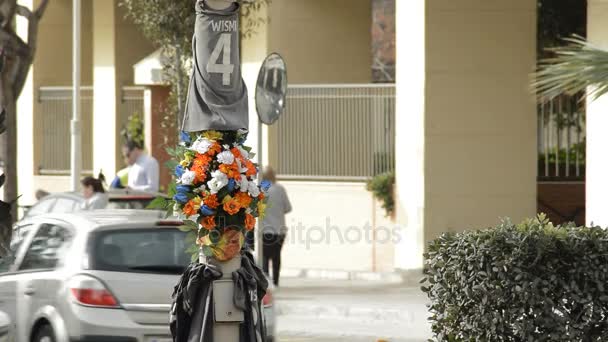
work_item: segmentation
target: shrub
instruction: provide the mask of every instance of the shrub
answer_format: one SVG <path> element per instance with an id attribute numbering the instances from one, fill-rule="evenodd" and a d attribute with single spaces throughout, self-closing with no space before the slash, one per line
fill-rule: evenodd
<path id="1" fill-rule="evenodd" d="M 375 198 L 382 202 L 382 208 L 384 208 L 387 216 L 392 216 L 394 211 L 394 198 L 393 191 L 395 180 L 395 176 L 394 172 L 388 172 L 377 175 L 367 182 L 367 190 L 372 192 Z"/>
<path id="2" fill-rule="evenodd" d="M 608 232 L 598 227 L 553 226 L 542 214 L 535 219 L 515 225 L 506 220 L 493 229 L 455 233 L 448 233 L 431 242 L 425 255 L 424 284 L 422 290 L 429 296 L 432 327 L 435 339 L 444 341 L 608 341 Z"/>

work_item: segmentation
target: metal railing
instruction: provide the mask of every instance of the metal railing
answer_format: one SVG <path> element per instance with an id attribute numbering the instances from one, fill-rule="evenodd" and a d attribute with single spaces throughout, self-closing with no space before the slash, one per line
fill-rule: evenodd
<path id="1" fill-rule="evenodd" d="M 538 180 L 543 181 L 562 181 L 583 180 L 585 176 L 585 153 L 586 149 L 585 120 L 585 102 L 581 96 L 569 96 L 563 95 L 548 102 L 540 102 L 538 109 Z"/>
<path id="2" fill-rule="evenodd" d="M 60 87 L 40 87 L 38 95 L 39 104 L 36 117 L 41 126 L 41 137 L 37 141 L 40 145 L 40 153 L 37 162 L 39 174 L 64 175 L 69 174 L 70 166 L 70 123 L 72 115 L 72 87 L 58 86 Z M 84 85 L 81 89 L 82 148 L 83 174 L 89 174 L 93 172 L 93 87 Z M 144 106 L 143 93 L 144 87 L 123 87 L 118 108 L 118 122 L 119 128 L 126 124 L 129 115 L 136 113 L 143 114 Z"/>
<path id="3" fill-rule="evenodd" d="M 277 123 L 278 172 L 282 178 L 303 179 L 351 180 L 364 180 L 381 173 L 394 170 L 395 157 L 395 87 L 391 84 L 383 85 L 376 84 L 347 85 L 293 85 L 288 88 L 286 112 Z"/>

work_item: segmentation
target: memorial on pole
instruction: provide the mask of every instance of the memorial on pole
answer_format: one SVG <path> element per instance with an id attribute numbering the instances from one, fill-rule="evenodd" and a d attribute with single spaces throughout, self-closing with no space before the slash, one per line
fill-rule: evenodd
<path id="1" fill-rule="evenodd" d="M 193 66 L 179 145 L 170 151 L 174 158 L 174 183 L 170 191 L 172 199 L 165 203 L 170 212 L 183 218 L 182 230 L 187 231 L 193 263 L 189 266 L 175 288 L 170 320 L 170 326 L 174 341 L 204 342 L 265 341 L 265 331 L 261 299 L 265 294 L 268 284 L 264 274 L 254 262 L 251 253 L 243 249 L 246 232 L 254 230 L 257 219 L 263 216 L 265 208 L 265 193 L 270 183 L 257 182 L 258 166 L 251 161 L 251 149 L 244 145 L 248 128 L 248 93 L 241 75 L 239 43 L 239 3 L 233 2 L 225 9 L 212 8 L 205 0 L 198 0 L 195 6 L 196 16 L 195 31 L 192 44 Z"/>

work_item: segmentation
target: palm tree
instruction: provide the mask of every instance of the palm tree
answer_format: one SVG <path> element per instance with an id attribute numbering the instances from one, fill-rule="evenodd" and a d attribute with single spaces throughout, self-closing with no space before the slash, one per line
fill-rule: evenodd
<path id="1" fill-rule="evenodd" d="M 582 94 L 594 100 L 608 92 L 608 50 L 600 48 L 590 43 L 580 36 L 574 36 L 566 39 L 566 45 L 549 49 L 555 56 L 541 60 L 538 70 L 534 75 L 532 86 L 542 102 L 547 101 L 563 94 L 571 95 Z"/>

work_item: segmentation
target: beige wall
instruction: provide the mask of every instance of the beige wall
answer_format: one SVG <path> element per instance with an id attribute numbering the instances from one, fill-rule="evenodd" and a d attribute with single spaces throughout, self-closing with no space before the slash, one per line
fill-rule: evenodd
<path id="1" fill-rule="evenodd" d="M 425 71 L 421 78 L 415 78 L 417 90 L 412 88 L 410 74 L 398 67 L 398 135 L 411 133 L 409 126 L 424 127 L 424 134 L 418 137 L 416 150 L 405 146 L 412 137 L 398 137 L 398 181 L 424 184 L 410 191 L 404 186 L 398 187 L 402 207 L 410 201 L 409 196 L 417 197 L 419 207 L 401 211 L 402 215 L 397 218 L 403 222 L 418 221 L 417 230 L 423 229 L 424 242 L 434 238 L 442 232 L 486 227 L 497 223 L 500 217 L 510 217 L 516 221 L 535 215 L 536 139 L 536 125 L 535 106 L 528 89 L 529 75 L 535 68 L 536 0 L 523 0 L 492 2 L 477 0 L 455 2 L 446 0 L 417 0 L 397 5 L 397 65 Z M 413 48 L 423 48 L 424 56 L 419 52 L 420 59 L 412 59 L 410 35 L 423 33 L 426 39 Z M 411 104 L 408 92 L 424 90 L 424 101 L 413 111 L 407 111 Z M 408 161 L 421 171 L 410 181 L 401 179 L 400 170 L 407 170 Z M 425 21 L 408 20 L 408 12 L 415 3 L 419 11 L 426 11 Z M 420 251 L 422 247 L 417 239 L 417 246 L 403 246 L 400 248 Z"/>
<path id="2" fill-rule="evenodd" d="M 608 117 L 606 113 L 608 109 L 608 96 L 604 96 L 594 101 L 589 101 L 587 109 L 587 147 L 586 156 L 587 160 L 586 171 L 586 220 L 588 224 L 608 226 L 608 208 L 605 197 L 605 191 L 608 187 L 608 179 L 605 174 L 608 163 L 606 156 L 606 146 L 608 146 L 608 136 L 605 132 L 608 125 Z M 595 45 L 604 48 L 608 48 L 608 25 L 606 25 L 606 19 L 608 15 L 608 0 L 588 0 L 588 39 Z"/>
<path id="3" fill-rule="evenodd" d="M 401 237 L 393 233 L 394 226 L 388 218 L 384 217 L 384 212 L 373 199 L 371 193 L 366 190 L 364 183 L 306 182 L 282 181 L 294 210 L 286 216 L 288 234 L 283 252 L 282 267 L 291 270 L 321 270 L 377 272 L 389 272 L 393 270 L 394 239 Z M 374 243 L 373 227 L 376 227 L 376 239 Z"/>
<path id="4" fill-rule="evenodd" d="M 371 81 L 371 0 L 274 0 L 270 10 L 269 50 L 281 53 L 286 60 L 289 70 L 289 80 L 290 84 L 313 83 L 367 83 Z"/>

